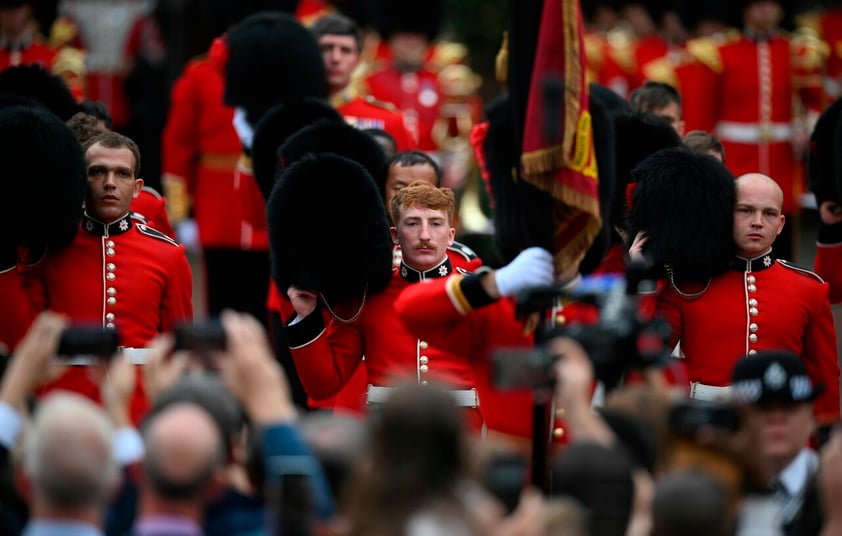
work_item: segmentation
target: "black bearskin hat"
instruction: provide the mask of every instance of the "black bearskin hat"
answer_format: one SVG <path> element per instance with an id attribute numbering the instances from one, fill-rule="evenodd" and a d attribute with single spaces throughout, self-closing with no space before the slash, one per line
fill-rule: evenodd
<path id="1" fill-rule="evenodd" d="M 265 113 L 256 126 L 251 151 L 253 174 L 264 198 L 268 200 L 279 169 L 278 150 L 293 135 L 300 130 L 318 121 L 323 120 L 344 124 L 342 117 L 327 101 L 317 98 L 306 98 L 302 101 L 292 106 L 280 104 L 273 107 Z"/>
<path id="2" fill-rule="evenodd" d="M 733 213 L 736 202 L 735 178 L 719 161 L 708 155 L 693 152 L 684 148 L 672 148 L 659 151 L 647 158 L 634 169 L 633 175 L 637 183 L 633 197 L 633 205 L 629 214 L 630 232 L 632 238 L 639 231 L 645 231 L 649 237 L 644 249 L 646 256 L 658 266 L 670 265 L 679 280 L 704 281 L 725 271 L 733 257 L 735 247 L 733 237 Z"/>
<path id="3" fill-rule="evenodd" d="M 733 24 L 731 7 L 729 3 L 724 0 L 706 0 L 703 2 L 696 0 L 679 0 L 676 6 L 676 10 L 683 25 L 689 32 L 694 33 L 702 22 L 709 21 L 715 21 L 727 25 Z"/>
<path id="4" fill-rule="evenodd" d="M 214 36 L 219 36 L 248 16 L 263 11 L 276 11 L 294 14 L 300 2 L 296 0 L 203 0 L 204 8 Z"/>
<path id="5" fill-rule="evenodd" d="M 840 172 L 842 161 L 842 155 L 839 150 L 842 132 L 842 99 L 838 99 L 823 112 L 816 123 L 810 139 L 810 149 L 808 157 L 808 176 L 809 188 L 815 194 L 818 205 L 827 200 L 841 201 L 842 176 Z"/>
<path id="6" fill-rule="evenodd" d="M 273 279 L 283 294 L 290 285 L 321 293 L 331 307 L 351 301 L 358 303 L 364 292 L 371 295 L 383 289 L 390 281 L 392 269 L 392 245 L 386 213 L 381 196 L 371 177 L 360 164 L 336 155 L 322 154 L 315 156 L 305 156 L 284 170 L 273 190 L 267 205 L 267 218 Z"/>
<path id="7" fill-rule="evenodd" d="M 39 107 L 10 106 L 0 109 L 0 165 L 4 171 L 5 187 L 3 198 L 7 201 L 0 211 L 13 227 L 5 227 L 4 235 L 12 238 L 16 245 L 29 247 L 41 254 L 46 246 L 54 250 L 69 244 L 75 236 L 81 217 L 81 211 L 87 185 L 85 164 L 82 149 L 72 131 L 55 115 Z M 11 245 L 4 240 L 4 246 Z"/>
<path id="8" fill-rule="evenodd" d="M 483 145 L 489 177 L 489 186 L 494 205 L 493 214 L 495 233 L 495 246 L 503 264 L 510 262 L 524 249 L 531 246 L 540 246 L 552 251 L 553 241 L 552 197 L 523 180 L 513 180 L 513 170 L 518 170 L 520 163 L 520 150 L 515 140 L 515 129 L 510 96 L 503 96 L 491 101 L 485 111 L 490 125 Z"/>
<path id="9" fill-rule="evenodd" d="M 744 23 L 743 16 L 745 9 L 754 3 L 762 0 L 736 0 L 729 3 L 730 11 L 730 26 L 741 29 L 744 27 Z M 780 24 L 783 27 L 791 27 L 793 22 L 791 16 L 794 12 L 794 8 L 796 3 L 791 0 L 773 0 L 780 6 L 782 14 L 782 20 Z"/>
<path id="10" fill-rule="evenodd" d="M 614 11 L 618 11 L 621 4 L 621 0 L 582 0 L 580 3 L 584 19 L 587 21 L 593 18 L 600 8 L 610 9 Z"/>
<path id="11" fill-rule="evenodd" d="M 660 118 L 649 115 L 616 115 L 615 120 L 616 176 L 616 195 L 609 219 L 613 225 L 625 226 L 625 215 L 627 211 L 625 191 L 629 184 L 633 182 L 632 171 L 637 165 L 648 156 L 661 149 L 681 146 L 682 142 L 678 134 L 668 122 Z"/>
<path id="12" fill-rule="evenodd" d="M 278 152 L 279 160 L 285 167 L 295 163 L 307 154 L 330 153 L 352 160 L 362 165 L 373 179 L 381 195 L 385 199 L 385 186 L 387 171 L 386 165 L 387 157 L 382 147 L 372 136 L 353 126 L 343 122 L 320 121 L 312 125 L 300 130 L 288 139 Z"/>
<path id="13" fill-rule="evenodd" d="M 594 139 L 594 146 L 598 172 L 598 187 L 600 210 L 602 221 L 600 231 L 580 264 L 580 272 L 587 274 L 597 268 L 606 254 L 611 242 L 612 226 L 606 215 L 610 212 L 615 194 L 615 166 L 616 158 L 614 124 L 614 110 L 617 106 L 617 101 L 623 102 L 621 98 L 608 88 L 593 83 L 589 85 L 589 107 L 592 118 L 592 127 Z"/>
<path id="14" fill-rule="evenodd" d="M 298 103 L 307 97 L 328 98 L 327 77 L 320 49 L 313 35 L 293 17 L 282 13 L 265 12 L 250 16 L 237 25 L 226 38 L 228 49 L 228 57 L 225 69 L 225 86 L 224 101 L 228 106 L 245 108 L 249 124 L 255 126 L 266 111 L 274 105 Z"/>
<path id="15" fill-rule="evenodd" d="M 644 8 L 654 24 L 658 26 L 660 25 L 664 16 L 672 7 L 672 2 L 668 0 L 624 0 L 620 2 L 620 10 L 622 10 L 629 6 L 638 5 Z"/>
<path id="16" fill-rule="evenodd" d="M 423 2 L 404 2 L 392 0 L 373 0 L 372 8 L 375 28 L 382 39 L 387 40 L 395 33 L 404 32 L 423 34 L 432 42 L 439 33 L 441 28 L 444 14 L 444 0 L 431 0 Z"/>
<path id="17" fill-rule="evenodd" d="M 37 101 L 65 122 L 79 111 L 79 106 L 65 83 L 61 78 L 50 73 L 38 65 L 22 65 L 9 68 L 0 72 L 0 95 L 27 98 Z"/>

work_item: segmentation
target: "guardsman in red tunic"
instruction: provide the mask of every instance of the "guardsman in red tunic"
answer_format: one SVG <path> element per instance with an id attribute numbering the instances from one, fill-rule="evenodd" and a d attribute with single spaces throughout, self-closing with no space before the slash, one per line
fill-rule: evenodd
<path id="1" fill-rule="evenodd" d="M 826 102 L 831 102 L 842 96 L 842 3 L 836 0 L 829 0 L 822 3 L 824 9 L 808 12 L 798 16 L 796 20 L 800 30 L 807 30 L 809 35 L 814 36 L 821 48 L 821 52 L 825 59 L 824 68 L 822 74 L 822 88 Z"/>
<path id="2" fill-rule="evenodd" d="M 491 353 L 497 349 L 513 349 L 530 350 L 534 345 L 533 335 L 526 330 L 522 321 L 516 319 L 513 296 L 525 288 L 547 286 L 553 283 L 553 260 L 548 251 L 538 248 L 530 248 L 525 250 L 508 265 L 495 271 L 486 269 L 470 274 L 456 274 L 446 279 L 436 280 L 428 284 L 409 286 L 395 302 L 395 311 L 406 329 L 434 345 L 458 355 L 471 357 L 474 368 L 474 374 L 489 437 L 522 447 L 532 435 L 532 394 L 527 392 L 502 392 L 494 387 L 490 362 Z M 566 429 L 561 420 L 563 407 L 554 410 L 551 438 L 554 442 L 567 442 Z M 566 311 L 553 311 L 554 321 L 559 324 L 569 321 Z"/>
<path id="3" fill-rule="evenodd" d="M 337 13 L 319 18 L 310 28 L 319 43 L 327 72 L 331 103 L 349 124 L 361 129 L 378 129 L 386 131 L 395 139 L 398 151 L 406 151 L 415 148 L 416 144 L 404 123 L 403 116 L 392 103 L 378 100 L 369 95 L 361 94 L 352 82 L 352 75 L 360 64 L 362 40 L 361 32 L 354 21 Z"/>
<path id="4" fill-rule="evenodd" d="M 771 246 L 785 224 L 782 212 L 783 194 L 773 179 L 757 173 L 740 177 L 737 181 L 737 202 L 734 214 L 733 235 L 736 246 L 736 256 L 729 271 L 711 278 L 706 285 L 683 285 L 670 278 L 670 284 L 663 289 L 658 300 L 658 311 L 672 326 L 672 343 L 680 341 L 690 381 L 690 394 L 695 398 L 712 400 L 724 394 L 730 383 L 731 370 L 738 359 L 761 350 L 774 349 L 788 350 L 800 356 L 813 381 L 824 385 L 824 391 L 815 404 L 816 419 L 823 425 L 839 420 L 839 367 L 837 363 L 836 341 L 827 285 L 815 274 L 774 258 Z"/>
<path id="5" fill-rule="evenodd" d="M 56 50 L 44 42 L 38 32 L 37 23 L 32 13 L 31 0 L 3 0 L 0 4 L 0 70 L 19 65 L 39 65 L 49 71 L 56 56 Z"/>
<path id="6" fill-rule="evenodd" d="M 369 75 L 365 81 L 368 91 L 374 98 L 391 103 L 403 113 L 405 124 L 415 139 L 419 150 L 427 152 L 437 151 L 438 147 L 432 136 L 432 129 L 440 114 L 441 98 L 438 75 L 424 63 L 425 55 L 439 31 L 443 9 L 442 2 L 437 1 L 421 4 L 413 4 L 390 2 L 378 2 L 378 32 L 383 40 L 387 41 L 394 57 L 390 64 Z"/>
<path id="7" fill-rule="evenodd" d="M 688 126 L 714 133 L 722 143 L 727 157 L 727 167 L 737 176 L 747 173 L 758 172 L 774 177 L 784 192 L 783 215 L 794 215 L 800 211 L 797 201 L 803 188 L 800 158 L 805 152 L 807 139 L 804 106 L 793 104 L 809 101 L 810 87 L 798 87 L 799 81 L 809 80 L 808 74 L 796 69 L 793 47 L 789 39 L 776 30 L 782 9 L 777 2 L 748 1 L 740 3 L 745 29 L 739 36 L 697 48 L 706 52 L 697 56 L 708 67 L 708 77 L 698 83 L 706 90 L 698 92 L 699 102 L 685 97 L 685 108 L 708 110 L 706 124 Z M 790 232 L 785 231 L 778 245 L 778 254 L 784 258 L 792 257 Z"/>
<path id="8" fill-rule="evenodd" d="M 45 259 L 33 267 L 29 277 L 36 279 L 44 295 L 32 296 L 38 307 L 66 314 L 75 323 L 94 324 L 118 331 L 126 357 L 142 362 L 144 346 L 159 333 L 170 332 L 177 323 L 192 320 L 192 276 L 183 248 L 164 234 L 136 221 L 129 212 L 129 203 L 142 189 L 143 181 L 137 177 L 138 150 L 132 141 L 117 133 L 107 132 L 93 139 L 86 152 L 88 183 L 85 214 L 79 231 L 70 246 L 48 254 Z M 47 390 L 62 388 L 76 391 L 98 400 L 98 389 L 82 370 L 74 369 L 49 386 Z M 132 404 L 132 416 L 137 423 L 148 406 L 139 383 Z"/>
<path id="9" fill-rule="evenodd" d="M 368 377 L 366 400 L 368 404 L 383 403 L 397 382 L 436 383 L 445 385 L 453 395 L 458 406 L 466 408 L 472 425 L 478 430 L 481 425 L 481 406 L 468 355 L 454 355 L 423 338 L 419 338 L 402 326 L 395 313 L 395 302 L 403 289 L 420 282 L 445 278 L 455 271 L 447 253 L 447 247 L 452 245 L 455 231 L 450 223 L 455 206 L 454 194 L 448 189 L 439 189 L 425 182 L 416 182 L 400 191 L 392 200 L 392 210 L 397 220 L 391 231 L 394 241 L 403 247 L 403 260 L 384 290 L 368 298 L 360 312 L 353 321 L 333 320 L 325 326 L 323 315 L 316 308 L 317 295 L 291 286 L 288 295 L 299 316 L 287 326 L 288 338 L 300 377 L 309 395 L 317 399 L 333 396 L 349 381 L 364 356 Z"/>
<path id="10" fill-rule="evenodd" d="M 631 47 L 631 36 L 629 32 L 617 26 L 619 16 L 613 2 L 602 0 L 581 2 L 583 17 L 585 26 L 584 43 L 587 62 L 588 81 L 600 84 L 607 87 L 624 98 L 630 93 L 628 72 L 618 63 L 615 51 L 622 47 L 618 41 L 627 46 Z"/>
<path id="11" fill-rule="evenodd" d="M 234 111 L 223 104 L 224 80 L 222 73 L 210 58 L 206 56 L 191 60 L 173 86 L 170 109 L 162 140 L 163 183 L 171 217 L 176 227 L 188 217 L 191 209 L 197 227 L 199 243 L 206 255 L 205 260 L 208 308 L 211 313 L 219 313 L 228 304 L 224 298 L 227 294 L 225 288 L 231 288 L 230 274 L 237 261 L 226 261 L 226 252 L 265 251 L 266 244 L 255 243 L 254 237 L 245 234 L 250 222 L 239 201 L 246 193 L 247 184 L 237 181 L 235 174 L 240 157 L 241 145 L 232 123 Z"/>

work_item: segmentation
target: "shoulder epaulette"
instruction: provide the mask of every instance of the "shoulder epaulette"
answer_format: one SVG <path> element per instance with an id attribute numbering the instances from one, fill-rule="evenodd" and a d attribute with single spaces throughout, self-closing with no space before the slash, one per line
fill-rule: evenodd
<path id="1" fill-rule="evenodd" d="M 585 33 L 584 38 L 585 52 L 589 67 L 589 69 L 591 65 L 598 66 L 602 65 L 604 61 L 603 49 L 605 40 L 600 35 L 593 33 Z"/>
<path id="2" fill-rule="evenodd" d="M 802 69 L 810 71 L 816 71 L 821 69 L 831 52 L 830 46 L 820 38 L 817 31 L 807 27 L 800 27 L 790 35 L 790 49 L 795 66 Z"/>
<path id="3" fill-rule="evenodd" d="M 820 16 L 818 12 L 814 11 L 809 11 L 795 16 L 795 22 L 798 27 L 802 27 L 809 28 L 818 32 L 820 31 Z"/>
<path id="4" fill-rule="evenodd" d="M 468 246 L 458 241 L 454 241 L 452 245 L 448 246 L 448 250 L 458 253 L 468 261 L 473 260 L 479 258 L 477 254 Z"/>
<path id="5" fill-rule="evenodd" d="M 163 198 L 162 194 L 153 188 L 148 186 L 145 186 L 141 189 L 144 191 L 151 194 L 158 199 L 162 199 Z"/>
<path id="6" fill-rule="evenodd" d="M 824 281 L 820 276 L 813 272 L 805 268 L 803 268 L 783 259 L 776 259 L 781 265 L 802 275 L 806 276 L 811 277 L 821 283 L 824 283 Z"/>
<path id="7" fill-rule="evenodd" d="M 62 16 L 55 20 L 49 31 L 48 42 L 52 47 L 57 48 L 63 46 L 76 38 L 79 33 L 79 27 L 73 20 L 66 16 Z"/>
<path id="8" fill-rule="evenodd" d="M 715 72 L 720 73 L 723 69 L 722 59 L 720 54 L 719 47 L 723 44 L 723 40 L 712 37 L 702 37 L 687 41 L 686 46 L 687 51 L 697 60 L 708 67 Z"/>
<path id="9" fill-rule="evenodd" d="M 613 60 L 625 71 L 630 72 L 634 70 L 635 66 L 634 48 L 635 40 L 629 31 L 622 29 L 614 29 L 609 31 L 606 37 L 609 45 L 609 52 Z"/>
<path id="10" fill-rule="evenodd" d="M 389 102 L 385 101 L 379 100 L 368 94 L 364 99 L 366 102 L 374 106 L 385 109 L 391 112 L 397 112 L 398 108 L 393 104 Z"/>
<path id="11" fill-rule="evenodd" d="M 138 224 L 137 227 L 138 230 L 145 235 L 164 241 L 174 246 L 178 247 L 179 245 L 177 242 L 165 234 L 145 224 Z"/>
<path id="12" fill-rule="evenodd" d="M 666 83 L 674 87 L 678 87 L 678 81 L 675 71 L 675 67 L 669 57 L 662 57 L 651 61 L 642 66 L 642 72 L 647 80 Z"/>

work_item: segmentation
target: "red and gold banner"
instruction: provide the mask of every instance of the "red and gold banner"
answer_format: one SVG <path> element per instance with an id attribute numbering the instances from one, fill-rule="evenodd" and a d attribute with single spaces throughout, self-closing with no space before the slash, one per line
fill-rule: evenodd
<path id="1" fill-rule="evenodd" d="M 597 169 L 588 99 L 588 90 L 581 10 L 578 0 L 544 0 L 524 126 L 521 165 L 524 179 L 538 188 L 549 193 L 556 201 L 554 209 L 554 252 L 557 272 L 561 273 L 578 264 L 598 233 L 601 224 L 599 206 Z M 546 107 L 544 91 L 547 80 L 554 79 L 562 81 L 563 93 L 562 102 L 557 106 Z M 561 140 L 546 140 L 546 121 L 558 121 Z M 548 117 L 548 110 L 559 110 L 559 117 Z"/>

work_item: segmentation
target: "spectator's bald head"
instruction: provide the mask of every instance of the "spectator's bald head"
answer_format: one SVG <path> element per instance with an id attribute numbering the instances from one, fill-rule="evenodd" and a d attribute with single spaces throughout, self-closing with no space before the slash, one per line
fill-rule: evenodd
<path id="1" fill-rule="evenodd" d="M 32 484 L 36 505 L 67 510 L 102 506 L 107 502 L 119 479 L 119 469 L 112 450 L 112 428 L 107 417 L 101 409 L 83 397 L 68 393 L 60 393 L 51 396 L 41 403 L 35 415 L 32 427 L 26 435 L 23 459 L 24 470 Z"/>
<path id="2" fill-rule="evenodd" d="M 192 403 L 176 403 L 152 417 L 145 427 L 144 438 L 146 453 L 144 468 L 151 491 L 168 500 L 189 501 L 199 498 L 224 465 L 225 446 L 219 428 L 207 411 Z"/>

